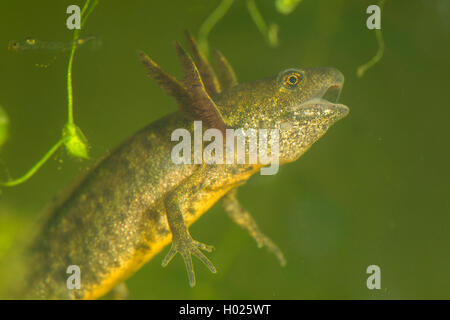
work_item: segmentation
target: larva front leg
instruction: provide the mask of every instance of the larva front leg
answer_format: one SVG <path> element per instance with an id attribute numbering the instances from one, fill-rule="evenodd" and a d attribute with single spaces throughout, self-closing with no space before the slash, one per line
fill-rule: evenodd
<path id="1" fill-rule="evenodd" d="M 216 269 L 209 259 L 205 256 L 201 250 L 209 252 L 213 251 L 213 246 L 207 245 L 193 239 L 189 232 L 183 217 L 183 211 L 181 203 L 188 197 L 192 196 L 188 190 L 193 190 L 192 186 L 198 183 L 198 179 L 201 178 L 202 171 L 200 168 L 191 176 L 186 179 L 170 193 L 166 197 L 164 201 L 168 222 L 172 235 L 172 245 L 168 253 L 165 257 L 162 262 L 163 267 L 167 266 L 168 264 L 177 253 L 180 253 L 185 263 L 188 275 L 190 287 L 195 286 L 195 274 L 192 259 L 192 255 L 196 256 L 212 273 L 216 273 Z"/>

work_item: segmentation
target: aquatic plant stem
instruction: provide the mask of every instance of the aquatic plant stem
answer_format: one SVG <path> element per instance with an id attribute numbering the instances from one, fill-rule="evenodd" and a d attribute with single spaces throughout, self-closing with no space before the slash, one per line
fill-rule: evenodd
<path id="1" fill-rule="evenodd" d="M 275 24 L 267 25 L 258 8 L 256 5 L 255 0 L 247 0 L 247 7 L 250 15 L 253 21 L 262 35 L 263 35 L 270 46 L 275 47 L 278 45 L 278 25 Z"/>
<path id="2" fill-rule="evenodd" d="M 79 37 L 79 33 L 80 29 L 75 29 L 73 33 L 72 45 L 70 53 L 69 58 L 67 73 L 67 78 L 68 110 L 68 114 L 67 125 L 74 125 L 73 106 L 73 99 L 72 76 L 72 69 L 73 61 L 75 53 L 77 46 L 77 41 Z M 87 0 L 84 5 L 81 12 L 81 21 L 80 25 L 83 26 L 87 18 L 93 10 L 99 1 L 95 0 L 93 4 L 90 8 L 89 5 L 91 0 Z M 88 7 L 89 9 L 86 14 L 86 11 Z"/>
<path id="3" fill-rule="evenodd" d="M 73 60 L 75 52 L 76 47 L 75 42 L 72 46 L 70 54 L 69 59 L 67 74 L 67 90 L 68 108 L 68 112 L 67 125 L 70 125 L 74 123 L 73 110 L 73 98 L 72 77 L 72 70 Z M 74 39 L 76 40 L 75 36 L 76 32 L 75 30 L 74 35 Z"/>
<path id="4" fill-rule="evenodd" d="M 63 130 L 63 134 L 62 139 L 65 145 L 67 152 L 73 156 L 86 159 L 89 158 L 88 145 L 85 137 L 80 128 L 77 127 L 74 121 L 73 108 L 73 98 L 72 75 L 72 69 L 75 52 L 78 45 L 79 35 L 80 29 L 75 29 L 73 33 L 72 45 L 69 58 L 67 73 L 67 93 L 68 109 L 67 122 Z M 98 3 L 98 1 L 94 0 L 92 6 L 90 6 L 91 0 L 87 0 L 81 12 L 81 20 L 80 27 L 82 27 L 90 14 Z"/>
<path id="5" fill-rule="evenodd" d="M 375 33 L 378 45 L 378 49 L 377 52 L 373 58 L 371 59 L 366 63 L 362 65 L 357 68 L 357 75 L 360 79 L 361 78 L 367 70 L 374 66 L 374 65 L 380 61 L 384 54 L 385 46 L 384 40 L 383 38 L 381 29 L 375 29 Z M 380 0 L 378 5 L 380 8 L 380 15 L 382 12 L 383 8 L 385 1 L 386 0 Z"/>
<path id="6" fill-rule="evenodd" d="M 93 11 L 97 5 L 98 4 L 98 0 L 94 0 L 92 5 L 93 6 L 89 7 L 89 1 L 87 2 L 82 10 L 81 17 L 82 15 L 81 26 L 82 27 L 83 27 L 86 21 L 89 16 Z M 85 11 L 88 10 L 87 12 Z"/>
<path id="7" fill-rule="evenodd" d="M 211 30 L 223 17 L 228 11 L 233 4 L 234 0 L 223 0 L 219 5 L 202 24 L 199 30 L 198 39 L 199 46 L 200 50 L 205 56 L 209 57 L 209 48 L 207 39 Z"/>
<path id="8" fill-rule="evenodd" d="M 21 177 L 7 182 L 0 183 L 0 186 L 3 186 L 10 187 L 18 185 L 26 181 L 34 175 L 42 166 L 53 155 L 63 143 L 63 139 L 60 139 L 30 170 Z"/>

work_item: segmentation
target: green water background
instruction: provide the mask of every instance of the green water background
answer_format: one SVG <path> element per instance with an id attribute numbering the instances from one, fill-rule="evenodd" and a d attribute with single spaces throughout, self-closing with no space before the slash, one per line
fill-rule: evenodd
<path id="1" fill-rule="evenodd" d="M 269 48 L 250 19 L 244 2 L 238 0 L 210 36 L 210 46 L 219 48 L 230 60 L 241 82 L 264 78 L 290 67 L 333 66 L 341 70 L 347 78 L 340 100 L 350 108 L 349 116 L 337 124 L 297 162 L 284 166 L 276 176 L 254 176 L 240 191 L 241 203 L 252 213 L 262 229 L 282 248 L 288 263 L 284 269 L 270 253 L 256 248 L 255 241 L 230 221 L 219 204 L 192 226 L 191 233 L 196 239 L 216 246 L 216 251 L 209 256 L 218 269 L 218 275 L 212 275 L 196 260 L 197 287 L 190 289 L 182 260 L 178 256 L 165 270 L 159 265 L 168 247 L 128 280 L 131 299 L 251 299 L 450 298 L 449 120 L 450 116 L 450 2 L 443 0 L 387 0 L 381 20 L 386 49 L 383 59 L 361 79 L 356 78 L 356 68 L 375 54 L 377 47 L 374 33 L 365 27 L 366 8 L 375 1 L 353 0 L 304 0 L 290 16 L 283 16 L 275 11 L 273 1 L 257 1 L 264 18 L 280 25 L 280 47 Z M 194 33 L 219 1 L 194 0 L 134 1 L 101 1 L 87 22 L 84 35 L 94 35 L 103 41 L 98 49 L 80 48 L 75 57 L 73 70 L 75 119 L 88 138 L 94 160 L 99 157 L 143 126 L 177 109 L 174 101 L 146 76 L 137 56 L 137 50 L 143 50 L 168 71 L 181 78 L 180 66 L 173 48 L 173 40 L 179 40 L 185 44 L 183 32 L 186 27 Z M 10 139 L 0 151 L 0 175 L 17 177 L 27 170 L 58 140 L 66 118 L 66 95 L 65 78 L 68 53 L 60 53 L 48 68 L 38 68 L 34 64 L 52 62 L 54 54 L 46 52 L 9 52 L 7 42 L 32 36 L 42 40 L 70 41 L 72 33 L 65 28 L 66 8 L 75 1 L 5 1 L 0 2 L 0 103 L 9 114 L 11 125 Z M 15 188 L 3 188 L 0 198 L 0 260 L 18 238 L 25 237 L 44 206 L 90 163 L 71 159 L 62 150 L 28 182 Z M 381 290 L 368 290 L 366 268 L 374 263 L 382 268 Z M 0 281 L 15 274 L 0 274 Z"/>

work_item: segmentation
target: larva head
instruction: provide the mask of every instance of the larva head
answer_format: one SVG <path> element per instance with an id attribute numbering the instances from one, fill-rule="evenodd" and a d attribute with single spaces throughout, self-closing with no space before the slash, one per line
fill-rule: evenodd
<path id="1" fill-rule="evenodd" d="M 348 107 L 337 103 L 344 81 L 342 73 L 333 68 L 311 68 L 309 69 L 290 69 L 280 72 L 277 76 L 264 80 L 235 86 L 221 93 L 216 99 L 216 103 L 222 114 L 226 123 L 233 128 L 253 129 L 279 129 L 279 163 L 295 161 L 316 141 L 323 136 L 330 126 L 347 115 Z"/>

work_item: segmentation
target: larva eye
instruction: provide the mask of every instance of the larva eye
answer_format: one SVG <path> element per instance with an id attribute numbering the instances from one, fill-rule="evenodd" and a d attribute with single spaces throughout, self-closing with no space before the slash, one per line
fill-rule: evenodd
<path id="1" fill-rule="evenodd" d="M 35 45 L 36 43 L 36 39 L 30 38 L 28 38 L 25 40 L 28 45 Z"/>
<path id="2" fill-rule="evenodd" d="M 302 82 L 304 77 L 302 73 L 298 71 L 294 71 L 290 70 L 292 71 L 285 72 L 281 79 L 281 82 L 283 86 L 289 89 L 292 89 L 298 87 Z"/>

